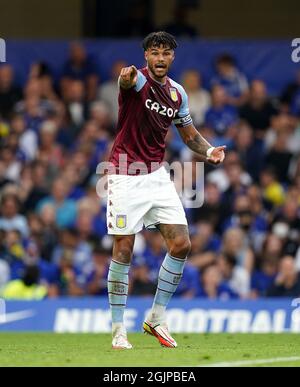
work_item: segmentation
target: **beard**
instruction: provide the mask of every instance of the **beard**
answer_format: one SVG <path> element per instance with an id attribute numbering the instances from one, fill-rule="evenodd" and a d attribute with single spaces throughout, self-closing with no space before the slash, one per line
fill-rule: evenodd
<path id="1" fill-rule="evenodd" d="M 165 77 L 168 73 L 168 66 L 167 66 L 163 68 L 158 68 L 148 63 L 148 66 L 150 70 L 155 76 L 156 78 L 161 79 Z"/>

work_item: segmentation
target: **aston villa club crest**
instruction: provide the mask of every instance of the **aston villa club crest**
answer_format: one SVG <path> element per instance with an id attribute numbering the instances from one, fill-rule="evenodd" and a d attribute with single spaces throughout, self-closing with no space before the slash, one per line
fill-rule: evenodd
<path id="1" fill-rule="evenodd" d="M 117 228 L 122 229 L 126 227 L 127 223 L 127 216 L 125 215 L 117 215 L 116 220 L 116 224 Z"/>
<path id="2" fill-rule="evenodd" d="M 174 102 L 177 102 L 178 100 L 177 90 L 174 88 L 170 88 L 170 92 L 171 98 Z"/>

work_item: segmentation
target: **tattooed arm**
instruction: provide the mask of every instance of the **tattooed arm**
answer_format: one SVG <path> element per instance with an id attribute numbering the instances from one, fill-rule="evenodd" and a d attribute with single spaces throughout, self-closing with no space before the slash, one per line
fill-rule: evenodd
<path id="1" fill-rule="evenodd" d="M 225 152 L 226 146 L 214 147 L 199 133 L 193 124 L 183 127 L 177 127 L 181 137 L 186 145 L 193 151 L 206 161 L 212 162 L 214 164 L 218 164 L 224 161 L 225 156 Z"/>

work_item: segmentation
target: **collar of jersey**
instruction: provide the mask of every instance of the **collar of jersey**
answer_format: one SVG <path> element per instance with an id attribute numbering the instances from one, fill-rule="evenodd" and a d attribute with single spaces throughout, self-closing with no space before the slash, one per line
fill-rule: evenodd
<path id="1" fill-rule="evenodd" d="M 151 77 L 148 67 L 146 67 L 149 78 L 157 84 L 162 87 L 166 86 L 168 81 L 168 77 L 166 77 L 166 81 L 165 83 L 161 83 L 158 81 L 157 81 Z"/>

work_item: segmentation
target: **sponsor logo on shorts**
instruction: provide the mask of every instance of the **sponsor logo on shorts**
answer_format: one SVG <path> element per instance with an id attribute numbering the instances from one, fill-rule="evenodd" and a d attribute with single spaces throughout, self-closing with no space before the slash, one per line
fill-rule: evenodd
<path id="1" fill-rule="evenodd" d="M 126 227 L 127 223 L 127 216 L 125 215 L 117 215 L 116 220 L 116 224 L 117 228 L 122 229 Z"/>

